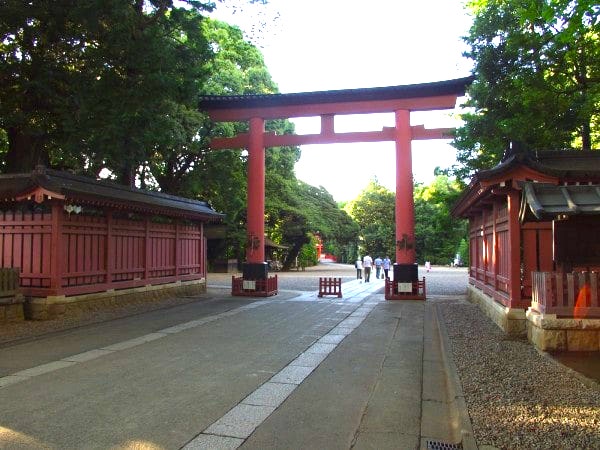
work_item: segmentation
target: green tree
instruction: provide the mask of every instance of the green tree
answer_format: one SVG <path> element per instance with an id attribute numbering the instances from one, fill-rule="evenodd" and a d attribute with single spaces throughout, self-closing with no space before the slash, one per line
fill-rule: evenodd
<path id="1" fill-rule="evenodd" d="M 369 253 L 374 256 L 388 255 L 392 258 L 395 253 L 395 194 L 379 184 L 377 180 L 372 180 L 356 199 L 349 202 L 345 208 L 350 215 L 358 224 L 360 228 L 361 245 L 359 250 L 362 254 Z"/>
<path id="2" fill-rule="evenodd" d="M 499 161 L 509 141 L 517 141 L 526 147 L 538 150 L 577 147 L 588 150 L 599 143 L 600 133 L 600 7 L 594 0 L 472 0 L 467 4 L 475 19 L 466 40 L 471 49 L 465 55 L 475 60 L 474 81 L 468 92 L 469 98 L 466 104 L 472 110 L 463 116 L 465 123 L 457 132 L 454 144 L 458 150 L 457 157 L 459 164 L 453 172 L 461 178 L 467 178 L 479 169 L 491 167 Z"/>
<path id="3" fill-rule="evenodd" d="M 186 1 L 191 9 L 174 7 L 172 0 L 133 0 L 107 3 L 96 0 L 35 0 L 28 2 L 5 0 L 2 4 L 0 52 L 0 127 L 6 131 L 9 143 L 6 158 L 6 171 L 28 170 L 37 163 L 95 173 L 106 166 L 123 182 L 131 183 L 137 166 L 159 144 L 173 138 L 174 121 L 188 120 L 177 100 L 177 94 L 192 93 L 201 73 L 201 62 L 210 57 L 210 49 L 199 31 L 202 18 L 200 13 L 210 7 L 198 1 Z"/>
<path id="4" fill-rule="evenodd" d="M 466 241 L 466 221 L 452 218 L 450 214 L 451 207 L 457 200 L 461 192 L 461 185 L 457 182 L 444 175 L 437 175 L 433 182 L 426 186 L 420 184 L 416 184 L 414 193 L 415 209 L 416 256 L 419 263 L 429 261 L 433 264 L 448 264 L 454 257 L 456 253 L 466 251 L 461 245 L 462 240 Z"/>

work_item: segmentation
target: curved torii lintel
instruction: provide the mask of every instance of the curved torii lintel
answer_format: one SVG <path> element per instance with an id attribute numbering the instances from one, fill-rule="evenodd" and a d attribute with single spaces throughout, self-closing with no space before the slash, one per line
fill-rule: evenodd
<path id="1" fill-rule="evenodd" d="M 396 141 L 396 263 L 413 265 L 415 261 L 414 216 L 411 141 L 415 139 L 430 139 L 449 138 L 450 129 L 425 129 L 421 126 L 410 126 L 410 111 L 427 111 L 451 109 L 455 107 L 457 98 L 465 94 L 467 87 L 473 82 L 473 76 L 457 79 L 430 83 L 370 88 L 283 94 L 212 96 L 202 96 L 198 107 L 216 122 L 234 122 L 249 121 L 249 132 L 229 138 L 214 138 L 211 142 L 211 149 L 247 148 L 249 156 L 248 191 L 248 234 L 247 261 L 251 264 L 264 264 L 264 152 L 266 147 L 281 146 L 295 146 L 304 144 Z M 334 132 L 334 115 L 395 113 L 395 127 L 387 127 L 379 131 L 340 133 Z M 277 135 L 265 132 L 264 127 L 265 120 L 321 116 L 321 134 L 301 135 Z"/>

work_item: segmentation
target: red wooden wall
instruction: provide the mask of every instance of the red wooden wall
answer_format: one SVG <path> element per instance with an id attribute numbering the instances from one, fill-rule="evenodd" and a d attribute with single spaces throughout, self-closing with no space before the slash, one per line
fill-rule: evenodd
<path id="1" fill-rule="evenodd" d="M 534 223 L 521 225 L 518 235 L 520 254 L 511 256 L 510 221 L 509 212 L 506 201 L 502 201 L 500 196 L 489 208 L 482 210 L 479 215 L 471 217 L 469 223 L 470 257 L 470 283 L 476 286 L 492 298 L 506 306 L 519 308 L 529 306 L 532 294 L 532 272 L 539 271 L 551 271 L 553 266 L 553 243 L 551 222 Z M 517 288 L 517 295 L 511 292 L 511 264 L 517 264 L 520 272 Z M 512 213 L 517 214 L 517 210 Z"/>
<path id="2" fill-rule="evenodd" d="M 174 221 L 167 223 L 154 222 L 148 217 L 142 217 L 137 220 L 126 218 L 113 218 L 111 212 L 100 215 L 88 215 L 66 214 L 60 205 L 55 205 L 51 212 L 41 213 L 6 211 L 0 212 L 0 267 L 19 267 L 21 271 L 21 285 L 24 295 L 35 296 L 62 295 L 73 295 L 172 282 L 200 279 L 206 277 L 205 264 L 206 249 L 202 223 L 185 224 Z"/>

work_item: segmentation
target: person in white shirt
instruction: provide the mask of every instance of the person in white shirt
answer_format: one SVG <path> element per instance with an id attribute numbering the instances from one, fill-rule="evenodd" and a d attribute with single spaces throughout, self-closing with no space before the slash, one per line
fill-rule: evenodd
<path id="1" fill-rule="evenodd" d="M 362 280 L 362 272 L 363 266 L 361 258 L 359 256 L 355 263 L 355 267 L 357 271 L 357 273 L 356 278 Z"/>
<path id="2" fill-rule="evenodd" d="M 385 278 L 386 279 L 390 278 L 389 277 L 389 271 L 391 263 L 391 261 L 388 256 L 386 256 L 383 261 L 383 264 L 382 264 L 384 272 Z"/>
<path id="3" fill-rule="evenodd" d="M 363 259 L 363 266 L 365 278 L 365 282 L 370 282 L 370 275 L 373 262 L 372 258 L 367 254 Z"/>

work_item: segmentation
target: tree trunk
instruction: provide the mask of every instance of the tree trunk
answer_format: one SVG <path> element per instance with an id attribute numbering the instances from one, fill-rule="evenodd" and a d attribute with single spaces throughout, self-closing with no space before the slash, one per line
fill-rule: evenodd
<path id="1" fill-rule="evenodd" d="M 304 241 L 298 242 L 300 241 L 296 241 L 286 257 L 285 261 L 284 261 L 282 269 L 285 271 L 291 270 L 290 269 L 292 265 L 295 261 L 301 249 L 305 242 Z"/>
<path id="2" fill-rule="evenodd" d="M 591 150 L 591 127 L 589 122 L 587 122 L 583 124 L 581 133 L 582 141 L 582 149 L 585 150 Z"/>
<path id="3" fill-rule="evenodd" d="M 19 128 L 7 128 L 8 146 L 8 151 L 6 157 L 6 173 L 22 173 L 31 171 L 39 164 L 48 164 L 48 153 L 43 149 L 39 140 L 32 136 L 24 134 Z"/>

